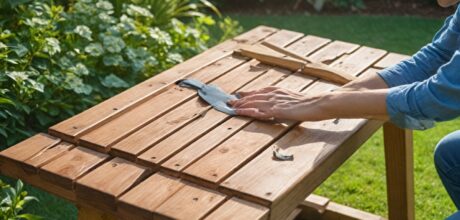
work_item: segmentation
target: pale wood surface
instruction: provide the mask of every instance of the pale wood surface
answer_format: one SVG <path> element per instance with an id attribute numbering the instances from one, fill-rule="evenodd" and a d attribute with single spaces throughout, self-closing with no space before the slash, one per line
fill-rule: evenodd
<path id="1" fill-rule="evenodd" d="M 389 219 L 404 219 L 411 220 L 415 219 L 414 207 L 413 158 L 413 148 L 412 131 L 399 128 L 392 124 L 386 123 L 384 126 L 384 141 L 386 168 L 387 192 L 388 201 Z"/>
<path id="2" fill-rule="evenodd" d="M 395 64 L 406 56 L 389 53 L 378 49 L 282 30 L 261 26 L 216 46 L 84 112 L 50 128 L 48 132 L 54 136 L 39 134 L 0 153 L 0 171 L 6 175 L 23 179 L 27 182 L 81 205 L 92 206 L 93 210 L 81 209 L 81 216 L 91 216 L 100 219 L 100 214 L 123 219 L 168 219 L 172 218 L 187 219 L 286 219 L 310 193 L 336 169 L 366 140 L 381 126 L 380 122 L 357 119 L 342 119 L 300 123 L 292 122 L 275 123 L 258 121 L 242 117 L 232 117 L 216 111 L 197 98 L 195 91 L 174 85 L 178 79 L 193 78 L 218 85 L 228 92 L 252 90 L 272 85 L 308 93 L 327 92 L 338 85 L 287 70 L 261 64 L 256 61 L 232 53 L 243 44 L 253 44 L 264 41 L 353 75 L 373 74 L 380 69 Z M 411 213 L 409 179 L 399 180 L 411 171 L 407 156 L 412 152 L 406 151 L 401 163 L 407 165 L 403 172 L 387 167 L 393 179 L 389 192 L 393 196 L 401 189 L 406 189 L 399 204 L 390 195 L 390 213 Z M 294 154 L 294 161 L 273 161 L 272 156 L 272 146 L 281 147 Z M 329 202 L 310 196 L 310 203 L 325 208 Z M 408 138 L 397 138 L 394 147 L 401 143 Z M 394 211 L 400 206 L 404 211 Z"/>

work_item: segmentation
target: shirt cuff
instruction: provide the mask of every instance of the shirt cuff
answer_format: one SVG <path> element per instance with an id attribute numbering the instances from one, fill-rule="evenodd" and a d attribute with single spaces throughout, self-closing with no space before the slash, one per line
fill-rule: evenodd
<path id="1" fill-rule="evenodd" d="M 386 68 L 376 73 L 384 80 L 388 87 L 395 87 L 401 85 L 406 84 L 403 79 L 397 71 L 396 69 L 399 66 L 395 65 L 394 66 Z"/>
<path id="2" fill-rule="evenodd" d="M 401 128 L 405 128 L 415 130 L 425 130 L 434 127 L 434 120 L 418 117 L 421 115 L 413 111 L 415 109 L 411 109 L 407 100 L 407 90 L 409 85 L 401 86 L 390 88 L 386 98 L 386 103 L 387 111 L 390 117 L 390 121 L 396 125 Z"/>

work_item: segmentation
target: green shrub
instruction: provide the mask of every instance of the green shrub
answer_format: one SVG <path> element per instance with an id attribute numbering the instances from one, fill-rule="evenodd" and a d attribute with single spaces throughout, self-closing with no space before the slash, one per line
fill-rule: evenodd
<path id="1" fill-rule="evenodd" d="M 0 23 L 0 146 L 4 147 L 13 143 L 83 110 L 125 89 L 206 49 L 210 43 L 215 43 L 217 38 L 211 39 L 210 31 L 219 29 L 222 36 L 226 38 L 233 36 L 239 25 L 228 17 L 217 22 L 214 18 L 201 12 L 202 7 L 189 8 L 189 14 L 196 13 L 182 20 L 178 14 L 161 18 L 152 14 L 153 6 L 145 6 L 142 2 L 122 4 L 120 13 L 116 16 L 112 2 L 101 0 L 79 0 L 65 8 L 60 5 L 49 4 L 42 1 L 36 1 L 16 6 L 12 16 Z M 155 2 L 147 0 L 143 3 Z"/>
<path id="2" fill-rule="evenodd" d="M 0 203 L 0 220 L 17 220 L 21 219 L 30 220 L 37 220 L 43 218 L 30 214 L 25 214 L 21 213 L 24 207 L 29 203 L 33 201 L 38 201 L 38 199 L 34 197 L 28 195 L 26 191 L 23 191 L 23 183 L 19 180 L 18 180 L 15 188 L 12 187 L 4 183 L 0 180 L 0 186 L 1 190 L 0 195 L 1 200 Z"/>

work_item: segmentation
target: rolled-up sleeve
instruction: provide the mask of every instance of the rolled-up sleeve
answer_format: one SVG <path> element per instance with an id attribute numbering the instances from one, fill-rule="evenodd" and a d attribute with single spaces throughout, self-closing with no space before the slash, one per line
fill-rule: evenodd
<path id="1" fill-rule="evenodd" d="M 459 12 L 457 8 L 457 12 L 453 15 L 447 18 L 443 26 L 437 33 L 433 39 L 432 42 L 425 46 L 410 58 L 395 65 L 378 72 L 380 76 L 386 83 L 390 87 L 392 87 L 409 84 L 415 82 L 423 81 L 436 73 L 440 66 L 447 62 L 458 47 L 459 43 L 458 41 L 459 37 L 460 29 L 457 19 Z"/>
<path id="2" fill-rule="evenodd" d="M 450 60 L 439 68 L 434 75 L 423 81 L 411 83 L 412 84 L 402 85 L 390 88 L 389 92 L 386 98 L 388 115 L 390 115 L 390 120 L 397 125 L 404 128 L 417 129 L 421 130 L 429 128 L 433 126 L 435 121 L 444 121 L 460 116 L 460 51 L 456 50 Z"/>

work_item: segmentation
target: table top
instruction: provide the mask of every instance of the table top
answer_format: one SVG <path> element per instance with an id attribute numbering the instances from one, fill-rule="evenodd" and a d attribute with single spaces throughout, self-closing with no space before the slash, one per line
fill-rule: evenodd
<path id="1" fill-rule="evenodd" d="M 50 128 L 48 134 L 38 134 L 0 153 L 0 169 L 3 174 L 21 179 L 74 202 L 85 204 L 129 218 L 226 219 L 282 219 L 289 215 L 297 206 L 306 197 L 365 142 L 383 123 L 361 119 L 338 119 L 315 122 L 283 123 L 264 122 L 242 117 L 232 117 L 213 109 L 199 98 L 194 90 L 179 87 L 174 83 L 179 79 L 192 78 L 216 85 L 228 92 L 251 90 L 273 85 L 305 93 L 316 93 L 328 91 L 339 86 L 329 82 L 276 67 L 272 67 L 233 53 L 241 44 L 255 44 L 265 41 L 305 56 L 356 76 L 370 74 L 401 61 L 406 56 L 364 46 L 263 26 L 259 26 L 233 39 L 224 42 L 85 111 Z M 275 146 L 285 149 L 294 155 L 294 161 L 279 161 L 272 159 L 272 148 Z"/>

